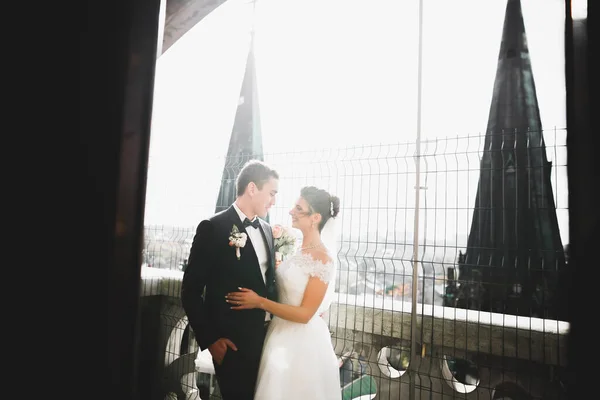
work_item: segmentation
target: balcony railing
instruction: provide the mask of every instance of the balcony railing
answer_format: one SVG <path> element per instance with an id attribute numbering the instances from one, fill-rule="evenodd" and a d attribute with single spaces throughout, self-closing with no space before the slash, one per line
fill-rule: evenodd
<path id="1" fill-rule="evenodd" d="M 528 248 L 530 262 L 514 274 L 498 274 L 508 263 L 507 259 L 465 266 L 461 257 L 467 251 L 481 171 L 487 167 L 482 163 L 484 136 L 470 136 L 427 141 L 422 145 L 421 188 L 415 188 L 414 144 L 381 145 L 280 154 L 264 154 L 265 158 L 281 175 L 279 200 L 269 217 L 271 222 L 286 223 L 288 209 L 296 199 L 302 186 L 314 185 L 326 188 L 342 199 L 340 246 L 337 256 L 336 300 L 326 315 L 334 347 L 342 362 L 347 358 L 355 364 L 348 380 L 358 382 L 361 376 L 373 377 L 378 399 L 408 398 L 408 385 L 415 385 L 421 396 L 490 399 L 521 395 L 527 398 L 561 398 L 561 380 L 566 361 L 566 336 L 570 325 L 556 317 L 555 309 L 560 303 L 560 286 L 551 287 L 560 273 L 558 266 L 543 262 L 545 253 L 556 251 L 542 245 Z M 154 337 L 143 342 L 161 362 L 143 370 L 156 384 L 149 392 L 161 399 L 172 393 L 183 399 L 198 395 L 198 386 L 218 397 L 218 390 L 207 376 L 196 371 L 197 348 L 179 300 L 181 279 L 196 227 L 147 226 L 145 231 L 144 266 L 142 274 L 145 334 Z M 551 163 L 549 195 L 554 206 L 537 205 L 541 209 L 556 215 L 560 232 L 550 232 L 568 246 L 567 227 L 565 131 L 555 129 L 544 133 L 545 143 L 528 143 L 526 154 L 543 151 Z M 541 287 L 543 301 L 553 295 L 553 308 L 543 302 L 537 309 L 524 310 L 527 299 L 514 303 L 520 306 L 498 313 L 497 304 L 508 304 L 522 293 L 536 273 L 547 287 Z M 519 163 L 507 163 L 496 172 L 499 176 L 550 167 L 522 161 L 523 153 Z M 508 188 L 500 198 L 508 201 L 495 205 L 506 218 L 522 218 L 513 212 L 526 213 L 528 209 L 509 203 Z M 422 190 L 419 210 L 418 259 L 414 260 L 414 192 Z M 517 156 L 517 141 L 511 140 L 496 155 L 507 162 Z M 218 161 L 235 176 L 235 169 L 248 157 Z M 522 178 L 513 181 L 516 190 L 532 194 L 533 186 Z M 505 248 L 508 255 L 512 250 L 503 241 L 513 232 L 506 232 L 493 250 Z M 416 315 L 412 311 L 412 292 L 417 291 Z M 215 204 L 202 207 L 207 218 L 214 210 Z M 496 296 L 494 301 L 471 302 L 486 297 Z M 468 308 L 455 299 L 462 295 Z M 413 283 L 413 267 L 419 268 Z"/>

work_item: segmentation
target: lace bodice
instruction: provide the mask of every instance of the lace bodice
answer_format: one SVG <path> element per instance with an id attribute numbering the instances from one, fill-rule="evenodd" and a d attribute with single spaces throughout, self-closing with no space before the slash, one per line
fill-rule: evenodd
<path id="1" fill-rule="evenodd" d="M 308 281 L 312 276 L 329 283 L 326 295 L 317 312 L 305 323 L 294 322 L 275 316 L 269 325 L 261 358 L 255 394 L 254 398 L 264 400 L 342 400 L 342 394 L 338 359 L 334 351 L 330 330 L 326 319 L 320 316 L 329 306 L 333 297 L 337 264 L 335 260 L 325 263 L 314 259 L 311 255 L 299 252 L 282 262 L 276 270 L 275 275 L 279 293 L 279 301 L 286 304 L 297 306 L 301 304 Z"/>
<path id="2" fill-rule="evenodd" d="M 306 254 L 299 251 L 291 257 L 280 264 L 276 271 L 276 281 L 279 294 L 279 301 L 285 304 L 297 306 L 301 304 L 308 281 L 310 277 L 317 277 L 322 281 L 329 284 L 328 293 L 333 290 L 333 282 L 335 275 L 335 268 L 333 262 L 324 263 L 319 260 L 315 260 L 310 254 Z M 318 312 L 322 312 L 329 307 L 330 300 L 322 303 Z"/>

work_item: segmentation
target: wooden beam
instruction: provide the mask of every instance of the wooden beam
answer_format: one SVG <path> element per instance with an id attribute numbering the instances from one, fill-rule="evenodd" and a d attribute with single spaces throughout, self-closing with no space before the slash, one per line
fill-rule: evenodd
<path id="1" fill-rule="evenodd" d="M 164 31 L 164 36 L 161 54 L 168 50 L 171 46 L 194 26 L 219 6 L 227 0 L 167 0 L 166 11 L 166 17 Z"/>

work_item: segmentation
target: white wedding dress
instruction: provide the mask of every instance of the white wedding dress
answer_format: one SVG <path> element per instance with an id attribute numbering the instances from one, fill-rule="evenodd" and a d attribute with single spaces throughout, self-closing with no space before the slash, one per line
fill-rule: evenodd
<path id="1" fill-rule="evenodd" d="M 274 316 L 267 332 L 260 365 L 255 396 L 255 400 L 341 400 L 341 392 L 338 360 L 333 349 L 330 332 L 326 323 L 319 315 L 329 308 L 334 287 L 335 268 L 332 262 L 325 264 L 313 259 L 311 255 L 299 252 L 280 264 L 276 271 L 276 280 L 280 303 L 300 306 L 310 276 L 316 277 L 329 284 L 326 296 L 318 310 L 309 322 L 305 324 L 285 320 Z"/>

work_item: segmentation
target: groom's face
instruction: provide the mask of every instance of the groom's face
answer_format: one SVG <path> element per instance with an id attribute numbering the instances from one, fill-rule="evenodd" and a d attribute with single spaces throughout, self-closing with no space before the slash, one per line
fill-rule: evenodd
<path id="1" fill-rule="evenodd" d="M 263 184 L 262 188 L 260 190 L 256 185 L 253 189 L 252 194 L 252 203 L 254 211 L 259 217 L 264 218 L 266 217 L 270 208 L 275 204 L 276 196 L 278 192 L 278 180 L 274 178 L 270 178 L 267 182 Z"/>

